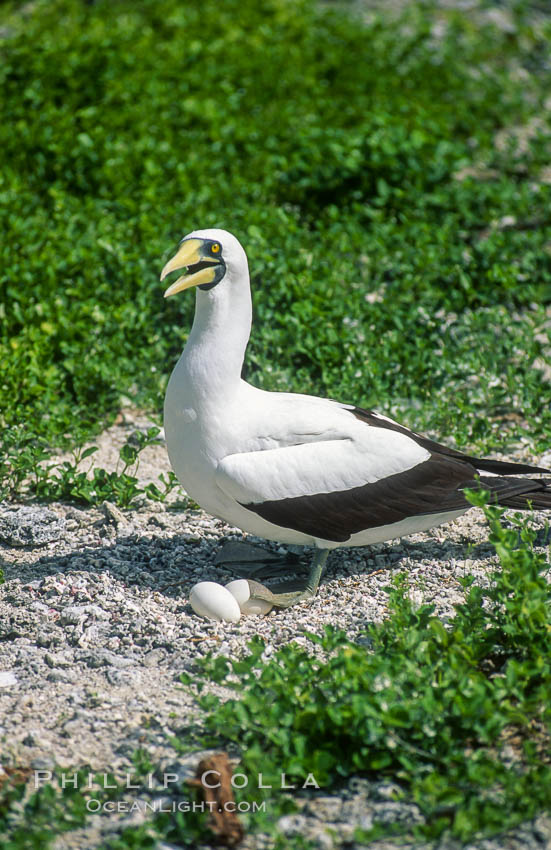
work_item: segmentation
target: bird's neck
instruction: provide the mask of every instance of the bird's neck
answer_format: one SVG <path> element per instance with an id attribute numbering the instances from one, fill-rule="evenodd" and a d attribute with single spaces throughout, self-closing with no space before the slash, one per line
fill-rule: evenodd
<path id="1" fill-rule="evenodd" d="M 198 399 L 215 399 L 217 404 L 234 392 L 240 382 L 243 363 L 251 328 L 252 314 L 251 298 L 249 287 L 239 287 L 236 291 L 230 292 L 230 281 L 223 281 L 218 292 L 204 292 L 197 289 L 195 316 L 191 332 L 182 357 L 182 365 L 186 372 L 188 385 Z"/>

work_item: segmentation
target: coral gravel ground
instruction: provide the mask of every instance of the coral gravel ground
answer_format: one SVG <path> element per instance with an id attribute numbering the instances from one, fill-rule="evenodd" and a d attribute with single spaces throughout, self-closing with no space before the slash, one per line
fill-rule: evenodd
<path id="1" fill-rule="evenodd" d="M 385 617 L 388 581 L 395 572 L 407 571 L 414 600 L 432 602 L 445 622 L 464 593 L 457 579 L 470 571 L 482 583 L 494 561 L 484 518 L 478 508 L 445 527 L 365 549 L 344 549 L 334 553 L 318 596 L 312 603 L 261 617 L 246 617 L 236 624 L 206 622 L 195 615 L 186 600 L 190 587 L 198 580 L 228 581 L 233 574 L 214 563 L 224 541 L 243 539 L 242 533 L 197 510 L 188 511 L 173 493 L 166 505 L 147 503 L 134 510 L 122 511 L 109 504 L 85 510 L 61 504 L 41 505 L 3 504 L 0 509 L 0 545 L 6 581 L 0 588 L 0 705 L 2 748 L 6 761 L 46 772 L 57 766 L 68 771 L 81 767 L 123 775 L 132 769 L 132 754 L 142 749 L 159 772 L 192 775 L 201 754 L 184 758 L 175 753 L 169 737 L 201 724 L 200 714 L 189 691 L 178 686 L 179 674 L 191 668 L 197 657 L 211 651 L 236 658 L 254 634 L 265 637 L 268 654 L 291 640 L 305 644 L 304 631 L 320 632 L 327 623 L 345 629 L 348 636 L 356 639 L 366 624 Z M 422 818 L 416 806 L 392 800 L 392 785 L 352 779 L 338 795 L 324 790 L 299 793 L 300 813 L 283 817 L 279 825 L 290 838 L 298 834 L 310 836 L 320 848 L 351 842 L 355 826 L 369 827 L 373 821 L 414 823 Z M 102 841 L 143 816 L 135 813 L 110 817 L 94 815 L 89 827 L 57 839 L 56 848 L 101 847 Z M 499 838 L 476 844 L 482 849 L 551 847 L 551 819 L 544 816 Z M 144 415 L 128 410 L 120 423 L 102 435 L 97 463 L 109 468 L 129 431 L 149 425 Z M 169 466 L 163 443 L 145 449 L 137 473 L 143 485 Z M 245 847 L 271 846 L 262 836 L 246 838 Z M 519 449 L 516 457 L 550 464 L 549 456 L 536 459 Z M 224 689 L 214 684 L 213 691 L 223 698 Z"/>

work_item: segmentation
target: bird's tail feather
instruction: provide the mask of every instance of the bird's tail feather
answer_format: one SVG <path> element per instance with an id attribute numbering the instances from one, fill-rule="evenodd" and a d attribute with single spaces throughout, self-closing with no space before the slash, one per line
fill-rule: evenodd
<path id="1" fill-rule="evenodd" d="M 518 475 L 534 473 L 550 474 L 551 470 L 535 466 L 528 464 L 496 460 L 489 458 L 478 458 L 467 455 L 462 456 L 467 460 L 481 472 L 487 472 L 498 475 Z"/>
<path id="2" fill-rule="evenodd" d="M 514 508 L 520 510 L 527 510 L 531 509 L 538 510 L 551 510 L 551 488 L 546 491 L 535 493 L 530 493 L 507 498 L 503 500 L 499 499 L 499 504 L 503 507 Z"/>
<path id="3" fill-rule="evenodd" d="M 489 490 L 493 497 L 491 501 L 500 506 L 520 510 L 551 510 L 551 481 L 547 480 L 488 477 L 481 476 L 478 483 L 479 487 Z"/>

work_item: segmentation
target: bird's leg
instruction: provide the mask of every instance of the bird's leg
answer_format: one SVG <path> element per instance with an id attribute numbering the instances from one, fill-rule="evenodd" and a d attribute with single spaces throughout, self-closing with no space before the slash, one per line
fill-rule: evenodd
<path id="1" fill-rule="evenodd" d="M 277 607 L 286 608 L 298 603 L 312 598 L 316 595 L 325 564 L 329 554 L 329 549 L 319 549 L 314 556 L 306 584 L 303 590 L 279 593 L 273 593 L 270 589 L 259 583 L 250 579 L 248 581 L 251 595 L 251 599 L 255 598 L 270 602 Z"/>
<path id="2" fill-rule="evenodd" d="M 329 553 L 330 549 L 319 549 L 314 556 L 311 566 L 304 593 L 312 596 L 316 595 L 321 578 Z"/>

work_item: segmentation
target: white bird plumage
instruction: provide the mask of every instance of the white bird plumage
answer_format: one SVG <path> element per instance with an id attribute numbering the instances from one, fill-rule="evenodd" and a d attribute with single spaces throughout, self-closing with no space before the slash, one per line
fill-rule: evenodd
<path id="1" fill-rule="evenodd" d="M 165 294 L 196 286 L 195 322 L 166 392 L 164 419 L 169 459 L 186 492 L 209 513 L 255 535 L 289 544 L 313 545 L 324 553 L 314 563 L 307 592 L 280 599 L 282 606 L 313 594 L 328 550 L 339 546 L 367 545 L 433 527 L 457 517 L 470 508 L 459 488 L 473 483 L 474 472 L 497 473 L 496 482 L 507 482 L 506 475 L 543 469 L 474 459 L 427 440 L 387 418 L 353 406 L 306 395 L 260 391 L 240 378 L 252 320 L 248 263 L 243 247 L 231 233 L 217 229 L 194 231 L 183 239 L 178 254 L 164 267 L 161 279 L 177 269 L 189 269 Z M 551 507 L 551 493 L 543 482 L 509 479 L 509 485 L 495 483 L 503 505 L 509 496 L 522 502 L 525 491 Z"/>

